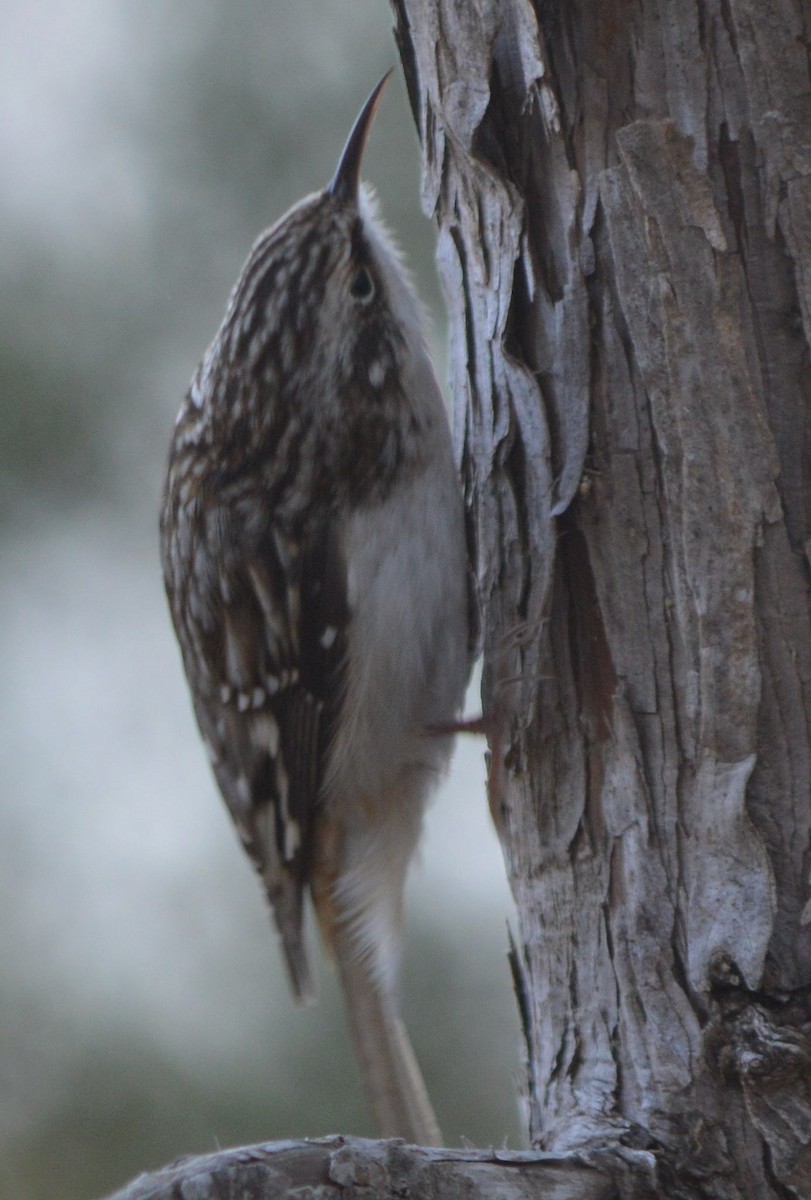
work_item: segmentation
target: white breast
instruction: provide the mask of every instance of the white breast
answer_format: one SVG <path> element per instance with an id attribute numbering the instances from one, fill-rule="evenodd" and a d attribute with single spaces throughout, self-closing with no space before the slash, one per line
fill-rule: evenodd
<path id="1" fill-rule="evenodd" d="M 350 622 L 347 690 L 322 797 L 339 832 L 341 866 L 334 900 L 381 985 L 392 986 L 397 967 L 403 882 L 420 834 L 425 804 L 448 765 L 454 739 L 426 732 L 431 725 L 452 721 L 461 707 L 469 671 L 465 553 L 460 495 L 448 450 L 447 469 L 417 477 L 399 486 L 382 506 L 358 511 L 348 522 L 347 540 Z"/>
<path id="2" fill-rule="evenodd" d="M 424 735 L 425 727 L 453 720 L 461 705 L 468 673 L 466 574 L 461 497 L 448 452 L 445 470 L 432 469 L 398 486 L 382 505 L 357 511 L 349 521 L 346 536 L 349 605 L 351 614 L 348 683 L 339 737 L 333 753 L 330 792 L 368 796 L 388 789 L 399 775 L 420 765 L 433 772 L 443 769 L 450 751 L 448 740 Z"/>

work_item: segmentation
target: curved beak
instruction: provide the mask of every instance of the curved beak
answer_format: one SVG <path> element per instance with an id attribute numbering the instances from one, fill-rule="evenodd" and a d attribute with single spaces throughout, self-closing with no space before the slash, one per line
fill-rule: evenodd
<path id="1" fill-rule="evenodd" d="M 393 72 L 392 67 L 374 88 L 356 119 L 343 150 L 335 173 L 326 190 L 338 200 L 349 202 L 357 198 L 360 180 L 360 167 L 370 128 L 383 91 Z"/>

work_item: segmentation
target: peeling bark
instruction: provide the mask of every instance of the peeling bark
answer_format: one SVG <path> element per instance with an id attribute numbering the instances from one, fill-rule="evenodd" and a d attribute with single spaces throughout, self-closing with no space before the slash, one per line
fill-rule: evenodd
<path id="1" fill-rule="evenodd" d="M 506 1194 L 513 1200 L 610 1200 L 618 1194 L 629 1171 L 645 1170 L 644 1156 L 628 1152 L 581 1157 L 471 1150 L 439 1150 L 407 1146 L 399 1141 L 373 1141 L 357 1138 L 329 1137 L 324 1139 L 256 1145 L 180 1161 L 158 1172 L 140 1177 L 108 1200 L 168 1200 L 238 1196 L 243 1200 L 275 1200 L 290 1196 L 303 1200 L 335 1200 L 342 1196 L 374 1200 L 446 1200 L 474 1194 L 486 1200 L 501 1200 Z"/>
<path id="2" fill-rule="evenodd" d="M 491 751 L 504 760 L 496 814 L 522 925 L 515 957 L 526 1027 L 531 1137 L 536 1145 L 557 1151 L 640 1138 L 654 1150 L 665 1195 L 811 1196 L 811 925 L 807 923 L 811 857 L 811 726 L 808 587 L 811 292 L 811 93 L 808 6 L 786 0 L 453 3 L 449 0 L 396 0 L 398 34 L 425 156 L 424 204 L 439 226 L 439 258 L 449 306 L 457 431 L 484 618 L 484 703 L 510 731 Z"/>

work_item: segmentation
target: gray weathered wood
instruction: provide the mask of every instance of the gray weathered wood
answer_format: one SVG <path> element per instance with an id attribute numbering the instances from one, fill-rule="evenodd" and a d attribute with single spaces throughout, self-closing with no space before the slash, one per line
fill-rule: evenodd
<path id="1" fill-rule="evenodd" d="M 329 1137 L 324 1139 L 255 1145 L 179 1161 L 158 1172 L 138 1178 L 108 1200 L 201 1200 L 213 1197 L 239 1197 L 243 1200 L 272 1200 L 293 1195 L 302 1200 L 327 1200 L 346 1195 L 418 1200 L 442 1200 L 474 1194 L 488 1200 L 580 1200 L 610 1200 L 629 1168 L 644 1169 L 645 1162 L 634 1163 L 643 1156 L 630 1154 L 595 1164 L 574 1157 L 558 1158 L 552 1155 L 468 1150 L 439 1150 L 409 1146 L 399 1141 L 373 1141 L 357 1138 Z"/>
<path id="2" fill-rule="evenodd" d="M 396 0 L 398 33 L 425 155 L 424 204 L 440 228 L 440 264 L 450 311 L 452 386 L 484 617 L 484 707 L 499 717 L 493 754 L 504 763 L 494 805 L 521 919 L 515 963 L 525 1017 L 531 1135 L 537 1145 L 560 1151 L 635 1137 L 655 1149 L 663 1194 L 747 1196 L 811 1196 L 811 925 L 801 921 L 811 890 L 811 724 L 808 584 L 811 294 L 811 92 L 808 6 L 786 0 L 587 2 Z"/>

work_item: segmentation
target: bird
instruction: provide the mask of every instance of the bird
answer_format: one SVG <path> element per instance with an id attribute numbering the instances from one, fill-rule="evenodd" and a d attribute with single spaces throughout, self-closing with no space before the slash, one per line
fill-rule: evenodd
<path id="1" fill-rule="evenodd" d="M 374 88 L 357 117 L 328 186 L 296 204 L 256 241 L 230 296 L 222 322 L 192 379 L 173 430 L 160 521 L 162 567 L 167 597 L 197 720 L 221 794 L 270 902 L 295 998 L 305 1004 L 316 995 L 305 932 L 305 907 L 311 903 L 327 955 L 338 968 L 356 1054 L 381 1134 L 425 1145 L 441 1145 L 441 1134 L 401 1015 L 399 993 L 404 883 L 420 837 L 426 805 L 446 771 L 471 666 L 470 607 L 463 501 L 446 409 L 428 351 L 420 302 L 372 191 L 359 177 L 365 145 L 389 72 Z"/>

